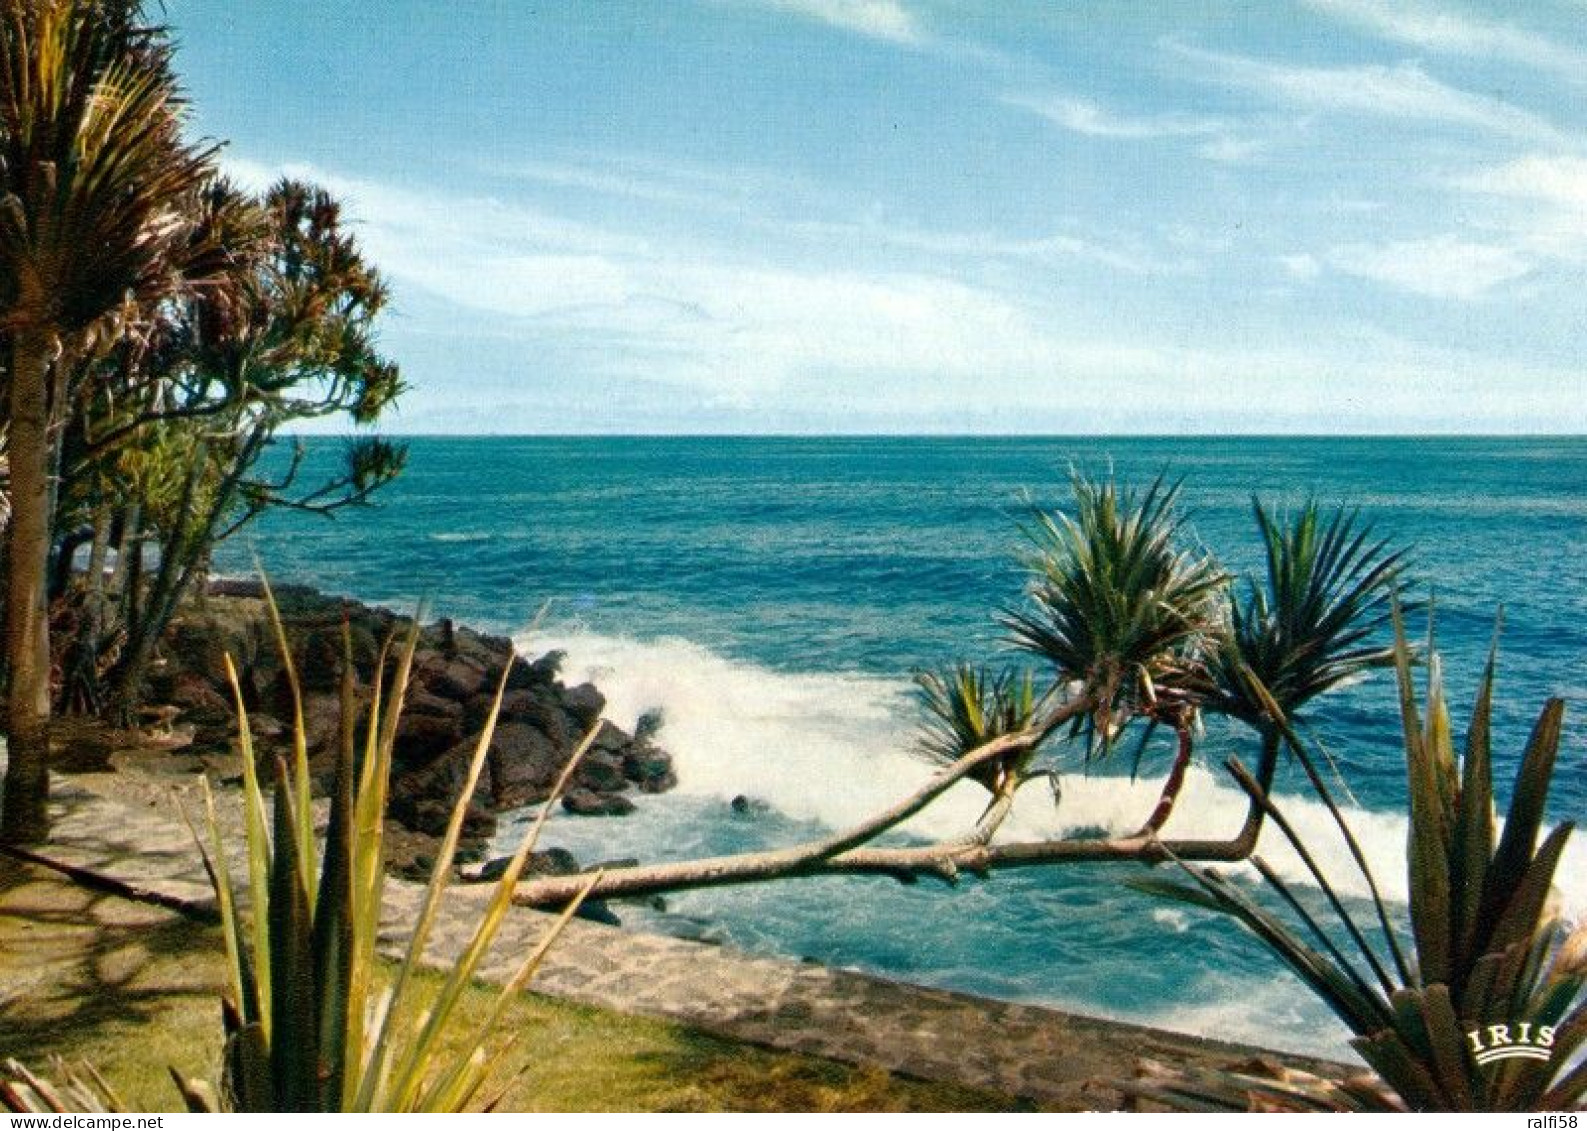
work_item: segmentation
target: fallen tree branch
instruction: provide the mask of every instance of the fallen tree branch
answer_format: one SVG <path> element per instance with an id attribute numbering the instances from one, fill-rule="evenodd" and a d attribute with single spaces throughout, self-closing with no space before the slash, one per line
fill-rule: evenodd
<path id="1" fill-rule="evenodd" d="M 611 870 L 590 892 L 590 898 L 644 895 L 810 874 L 823 868 L 830 860 L 872 840 L 917 814 L 949 788 L 979 768 L 1031 750 L 1056 725 L 1079 711 L 1076 704 L 1066 704 L 1047 725 L 992 740 L 935 774 L 917 791 L 894 805 L 851 828 L 824 839 L 789 848 Z M 583 877 L 549 877 L 520 885 L 515 901 L 532 906 L 548 906 L 564 903 L 584 887 Z"/>
<path id="2" fill-rule="evenodd" d="M 908 883 L 925 876 L 953 883 L 964 872 L 986 875 L 997 869 L 1073 863 L 1130 862 L 1153 864 L 1176 858 L 1189 862 L 1235 862 L 1248 858 L 1255 848 L 1265 815 L 1260 804 L 1252 798 L 1240 831 L 1229 840 L 1185 839 L 1164 841 L 1150 825 L 1127 837 L 1053 840 L 992 844 L 991 838 L 1011 808 L 1020 782 L 1011 782 L 995 796 L 970 835 L 962 839 L 919 846 L 875 847 L 869 843 L 926 807 L 952 785 L 980 767 L 1030 749 L 1065 720 L 1086 708 L 1084 702 L 1072 701 L 1059 708 L 1042 726 L 985 744 L 937 774 L 911 796 L 857 826 L 825 839 L 794 847 L 607 871 L 587 892 L 592 899 L 641 896 L 813 875 L 883 875 Z M 518 886 L 514 902 L 535 907 L 561 906 L 585 887 L 587 875 L 541 878 Z M 1265 742 L 1255 779 L 1264 791 L 1271 783 L 1278 752 L 1278 744 Z"/>

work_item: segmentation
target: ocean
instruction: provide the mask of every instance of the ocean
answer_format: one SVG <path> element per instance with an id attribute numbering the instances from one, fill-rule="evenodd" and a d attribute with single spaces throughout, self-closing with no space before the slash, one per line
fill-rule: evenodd
<path id="1" fill-rule="evenodd" d="M 595 680 L 620 726 L 657 707 L 681 783 L 622 819 L 555 817 L 545 837 L 588 861 L 633 857 L 653 861 L 792 843 L 853 821 L 903 795 L 930 770 L 911 750 L 918 718 L 909 675 L 952 659 L 997 661 L 1005 652 L 995 612 L 1021 600 L 1020 519 L 1030 506 L 1065 506 L 1071 469 L 1143 485 L 1159 474 L 1182 479 L 1188 537 L 1242 575 L 1261 564 L 1250 502 L 1346 504 L 1411 557 L 1416 595 L 1431 599 L 1460 734 L 1500 607 L 1504 609 L 1494 753 L 1502 799 L 1531 723 L 1548 695 L 1571 702 L 1551 811 L 1553 821 L 1587 817 L 1587 507 L 1587 439 L 1054 438 L 501 438 L 414 438 L 407 471 L 370 506 L 326 518 L 275 513 L 221 550 L 219 568 L 245 574 L 255 554 L 271 574 L 405 610 L 426 599 L 437 614 L 514 636 L 526 652 L 565 651 L 564 680 Z M 949 886 L 868 878 L 800 880 L 668 897 L 665 910 L 618 904 L 626 923 L 928 984 L 1316 1054 L 1346 1057 L 1345 1029 L 1234 923 L 1130 890 L 1134 866 L 1081 865 L 1015 872 Z M 1319 700 L 1309 718 L 1347 790 L 1347 813 L 1391 898 L 1404 901 L 1403 761 L 1390 677 L 1385 672 Z M 1060 749 L 1061 798 L 1036 783 L 1021 796 L 1008 836 L 1135 828 L 1150 809 L 1170 753 L 1164 740 L 1132 783 L 1126 764 L 1087 773 Z M 1240 823 L 1244 800 L 1218 768 L 1229 754 L 1254 755 L 1243 731 L 1210 724 L 1169 833 L 1224 835 Z M 1297 772 L 1280 773 L 1279 799 L 1346 892 L 1366 891 Z M 952 835 L 978 814 L 979 788 L 964 784 L 906 829 L 915 836 Z M 1575 843 L 1560 868 L 1563 904 L 1573 917 L 1587 912 L 1587 849 Z M 305 476 L 333 465 L 341 441 L 309 440 Z M 1298 863 L 1269 835 L 1259 848 L 1286 875 L 1302 879 Z M 742 813 L 729 804 L 739 795 L 764 803 Z"/>

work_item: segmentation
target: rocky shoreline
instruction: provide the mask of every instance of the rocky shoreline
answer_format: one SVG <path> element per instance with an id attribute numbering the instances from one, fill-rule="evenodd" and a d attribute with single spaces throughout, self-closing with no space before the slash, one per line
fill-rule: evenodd
<path id="1" fill-rule="evenodd" d="M 670 755 L 652 740 L 661 716 L 647 715 L 632 734 L 602 718 L 606 700 L 592 683 L 568 686 L 559 679 L 560 653 L 518 659 L 511 641 L 443 620 L 421 628 L 404 712 L 396 736 L 389 817 L 411 836 L 397 838 L 411 864 L 423 865 L 423 846 L 442 833 L 462 788 L 504 668 L 511 664 L 494 737 L 465 818 L 465 857 L 478 859 L 503 813 L 544 802 L 579 742 L 592 728 L 597 732 L 560 803 L 568 812 L 590 816 L 621 816 L 633 810 L 632 792 L 660 793 L 677 784 Z M 265 751 L 288 749 L 293 708 L 290 683 L 270 625 L 262 586 L 258 581 L 216 580 L 186 604 L 174 621 L 149 679 L 152 717 L 191 753 L 230 751 L 236 729 L 233 695 L 225 674 L 228 655 L 235 666 L 255 742 Z M 366 708 L 385 642 L 400 637 L 412 618 L 303 586 L 287 585 L 274 590 L 302 692 L 304 727 L 312 766 L 323 780 L 330 772 L 341 731 L 340 678 L 349 643 L 361 704 Z M 548 852 L 540 863 L 546 871 L 568 869 L 567 853 Z"/>

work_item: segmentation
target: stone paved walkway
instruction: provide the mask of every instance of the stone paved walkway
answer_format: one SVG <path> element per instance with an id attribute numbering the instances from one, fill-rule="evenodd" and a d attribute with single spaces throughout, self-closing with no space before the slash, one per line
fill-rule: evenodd
<path id="1" fill-rule="evenodd" d="M 727 1037 L 883 1068 L 917 1077 L 956 1082 L 1067 1107 L 1110 1108 L 1120 1100 L 1104 1081 L 1130 1072 L 1138 1056 L 1171 1062 L 1228 1063 L 1251 1057 L 1248 1048 L 1039 1008 L 926 989 L 803 962 L 752 957 L 723 948 L 574 921 L 557 942 L 533 983 L 534 991 L 613 1010 L 675 1020 Z M 208 908 L 211 894 L 189 834 L 169 801 L 153 796 L 144 804 L 126 803 L 67 780 L 57 786 L 52 844 L 38 853 L 39 861 L 107 878 L 146 898 Z M 467 886 L 453 889 L 427 958 L 446 964 L 471 932 L 487 889 Z M 542 935 L 551 917 L 515 907 L 485 967 L 486 977 L 503 980 Z M 422 896 L 421 886 L 392 879 L 387 885 L 386 936 L 391 949 L 400 947 Z M 1283 1059 L 1315 1070 L 1318 1063 Z"/>

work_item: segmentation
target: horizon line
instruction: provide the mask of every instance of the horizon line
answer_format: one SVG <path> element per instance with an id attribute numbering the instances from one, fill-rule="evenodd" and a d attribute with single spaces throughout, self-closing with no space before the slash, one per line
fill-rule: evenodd
<path id="1" fill-rule="evenodd" d="M 342 439 L 380 435 L 402 439 L 536 439 L 559 440 L 634 439 L 929 440 L 1214 440 L 1218 439 L 1315 440 L 1587 440 L 1587 431 L 1555 432 L 1137 432 L 1122 433 L 1004 432 L 691 432 L 687 431 L 667 432 L 479 432 L 447 431 L 383 432 L 376 428 L 356 431 L 278 432 L 277 438 L 312 439 Z"/>

